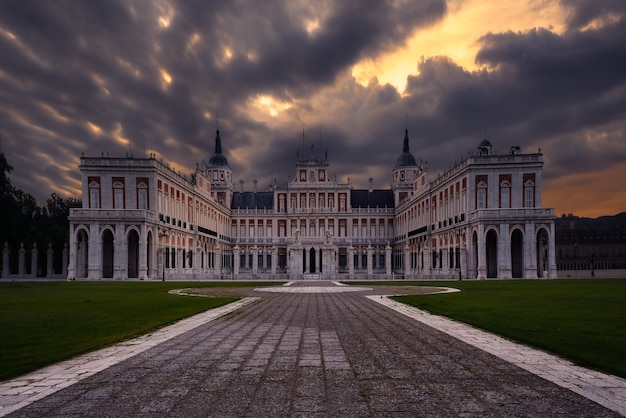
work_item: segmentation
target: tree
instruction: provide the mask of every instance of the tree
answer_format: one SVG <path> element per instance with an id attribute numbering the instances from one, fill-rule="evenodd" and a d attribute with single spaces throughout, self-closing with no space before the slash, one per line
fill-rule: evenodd
<path id="1" fill-rule="evenodd" d="M 69 224 L 68 217 L 70 208 L 82 206 L 80 200 L 73 198 L 64 198 L 53 192 L 45 207 L 38 206 L 36 199 L 30 194 L 14 187 L 11 183 L 9 175 L 13 168 L 8 162 L 4 154 L 0 152 L 0 247 L 4 247 L 4 242 L 8 242 L 11 249 L 11 261 L 13 272 L 17 261 L 17 251 L 22 241 L 28 251 L 32 248 L 33 243 L 37 243 L 40 254 L 44 254 L 50 242 L 55 250 L 55 270 L 59 272 L 61 264 L 61 250 L 69 238 Z M 42 255 L 39 259 L 39 270 L 44 273 L 46 257 Z"/>

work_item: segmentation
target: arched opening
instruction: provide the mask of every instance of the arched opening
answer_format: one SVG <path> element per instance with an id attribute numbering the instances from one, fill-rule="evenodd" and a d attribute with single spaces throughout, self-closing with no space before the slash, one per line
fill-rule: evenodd
<path id="1" fill-rule="evenodd" d="M 128 271 L 128 278 L 138 278 L 139 266 L 139 236 L 136 230 L 131 230 L 128 234 L 128 250 L 127 254 L 128 266 L 127 273 Z"/>
<path id="2" fill-rule="evenodd" d="M 519 229 L 515 229 L 511 236 L 511 256 L 512 278 L 523 278 L 523 234 Z"/>
<path id="3" fill-rule="evenodd" d="M 146 260 L 147 269 L 148 273 L 147 273 L 150 278 L 152 274 L 153 264 L 153 241 L 152 232 L 148 231 L 147 237 Z"/>
<path id="4" fill-rule="evenodd" d="M 474 231 L 472 235 L 472 272 L 473 272 L 472 277 L 477 279 L 478 275 L 478 270 L 477 272 L 478 264 L 478 236 L 476 231 Z"/>
<path id="5" fill-rule="evenodd" d="M 492 229 L 488 231 L 486 238 L 486 256 L 487 274 L 487 278 L 497 278 L 498 271 L 497 248 L 497 233 Z"/>
<path id="6" fill-rule="evenodd" d="M 541 278 L 546 276 L 548 272 L 548 255 L 549 248 L 548 241 L 548 234 L 545 228 L 541 228 L 537 233 L 536 251 L 537 253 L 537 277 Z"/>
<path id="7" fill-rule="evenodd" d="M 76 257 L 76 278 L 88 278 L 88 263 L 89 257 L 88 234 L 84 229 L 80 229 L 77 235 L 77 239 L 76 246 L 77 244 Z"/>
<path id="8" fill-rule="evenodd" d="M 114 239 L 112 231 L 110 229 L 106 229 L 102 235 L 102 278 L 113 278 L 114 254 Z"/>
<path id="9" fill-rule="evenodd" d="M 310 249 L 309 260 L 309 272 L 311 273 L 315 273 L 316 269 L 316 252 L 314 248 L 312 248 Z"/>

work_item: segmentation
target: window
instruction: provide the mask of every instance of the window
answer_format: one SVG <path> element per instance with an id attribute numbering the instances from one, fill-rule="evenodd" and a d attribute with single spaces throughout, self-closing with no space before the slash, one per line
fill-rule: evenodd
<path id="1" fill-rule="evenodd" d="M 124 178 L 113 178 L 114 205 L 114 209 L 125 209 L 124 200 Z"/>
<path id="2" fill-rule="evenodd" d="M 523 175 L 523 197 L 524 207 L 534 207 L 536 203 L 535 198 L 535 173 L 528 173 Z"/>
<path id="3" fill-rule="evenodd" d="M 98 208 L 100 207 L 99 198 L 99 188 L 90 188 L 90 207 L 93 208 Z"/>
<path id="4" fill-rule="evenodd" d="M 506 182 L 502 182 L 500 186 L 500 207 L 503 208 L 510 208 L 511 204 L 510 203 L 510 193 L 511 187 L 510 183 Z"/>
<path id="5" fill-rule="evenodd" d="M 139 189 L 138 192 L 138 209 L 147 209 L 147 189 Z"/>
<path id="6" fill-rule="evenodd" d="M 148 178 L 137 178 L 137 209 L 148 209 Z"/>
<path id="7" fill-rule="evenodd" d="M 525 207 L 533 207 L 534 205 L 534 187 L 530 186 L 524 188 L 524 192 L 525 196 L 524 201 L 525 199 Z"/>
<path id="8" fill-rule="evenodd" d="M 100 177 L 89 177 L 88 181 L 89 195 L 89 207 L 97 209 L 101 207 L 100 202 Z"/>
<path id="9" fill-rule="evenodd" d="M 481 181 L 477 183 L 476 198 L 476 208 L 478 209 L 482 209 L 487 207 L 487 185 L 485 181 Z"/>
<path id="10" fill-rule="evenodd" d="M 477 190 L 477 209 L 481 209 L 485 208 L 486 194 L 486 189 L 482 188 Z"/>

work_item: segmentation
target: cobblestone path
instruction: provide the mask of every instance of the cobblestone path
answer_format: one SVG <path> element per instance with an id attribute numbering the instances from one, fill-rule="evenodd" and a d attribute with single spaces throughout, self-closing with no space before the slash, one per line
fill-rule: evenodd
<path id="1" fill-rule="evenodd" d="M 367 299 L 362 292 L 344 293 L 263 293 L 260 300 L 232 314 L 207 323 L 18 410 L 10 416 L 48 417 L 99 416 L 191 417 L 218 416 L 228 417 L 253 416 L 364 416 L 502 416 L 612 417 L 619 415 L 583 397 Z"/>

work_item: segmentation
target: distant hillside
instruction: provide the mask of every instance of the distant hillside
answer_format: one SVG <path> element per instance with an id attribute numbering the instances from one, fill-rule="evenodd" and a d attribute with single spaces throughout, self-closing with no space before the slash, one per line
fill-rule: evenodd
<path id="1" fill-rule="evenodd" d="M 556 230 L 626 230 L 626 212 L 623 212 L 616 215 L 593 218 L 579 217 L 572 215 L 563 215 L 556 219 L 555 226 Z"/>

